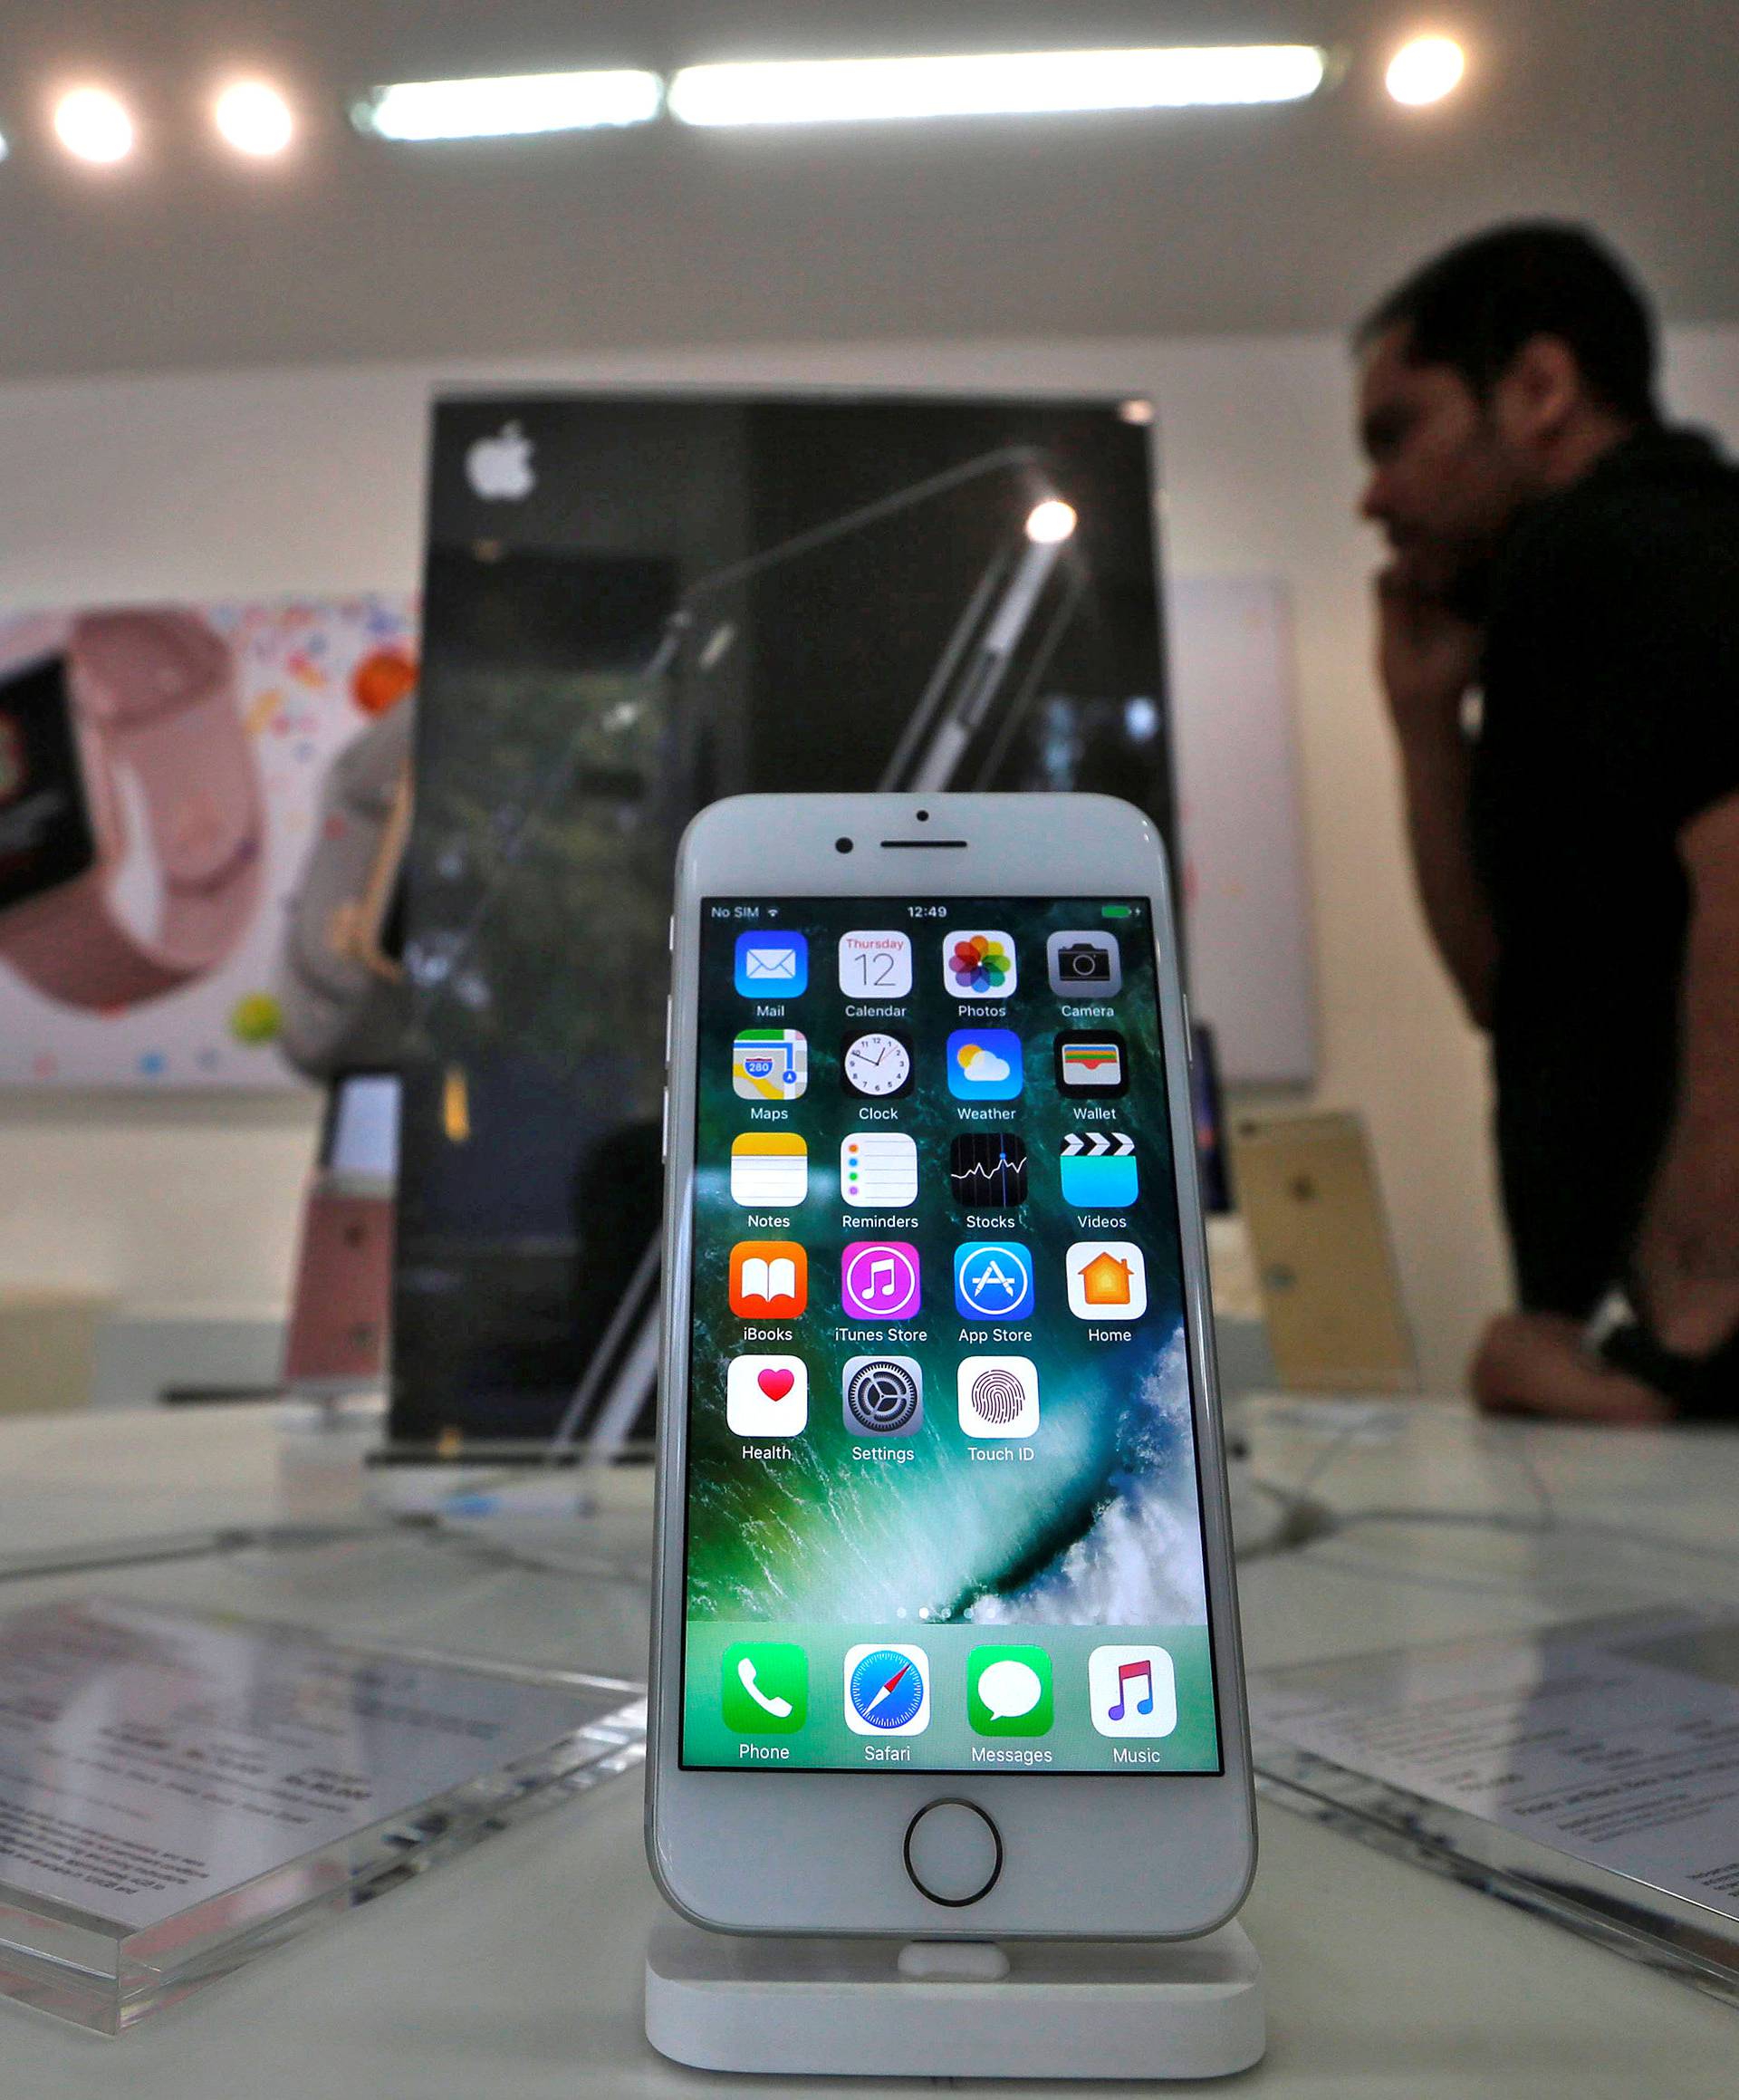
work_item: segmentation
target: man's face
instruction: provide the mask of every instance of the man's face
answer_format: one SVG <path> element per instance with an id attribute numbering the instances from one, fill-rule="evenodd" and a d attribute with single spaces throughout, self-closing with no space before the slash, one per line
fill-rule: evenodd
<path id="1" fill-rule="evenodd" d="M 1406 354 L 1407 330 L 1398 326 L 1379 336 L 1364 354 L 1359 382 L 1359 431 L 1371 469 L 1359 506 L 1362 515 L 1381 526 L 1401 574 L 1427 595 L 1465 602 L 1475 596 L 1497 540 L 1516 512 L 1537 493 L 1527 457 L 1502 437 L 1492 416 L 1462 376 L 1448 365 L 1410 363 Z"/>

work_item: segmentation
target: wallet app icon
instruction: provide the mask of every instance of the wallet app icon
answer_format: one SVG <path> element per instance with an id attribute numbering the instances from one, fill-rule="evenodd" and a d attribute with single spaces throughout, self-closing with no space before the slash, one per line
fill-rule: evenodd
<path id="1" fill-rule="evenodd" d="M 735 946 L 735 988 L 741 996 L 768 999 L 781 999 L 801 996 L 808 987 L 808 951 L 806 937 L 800 933 L 758 930 L 739 934 Z"/>

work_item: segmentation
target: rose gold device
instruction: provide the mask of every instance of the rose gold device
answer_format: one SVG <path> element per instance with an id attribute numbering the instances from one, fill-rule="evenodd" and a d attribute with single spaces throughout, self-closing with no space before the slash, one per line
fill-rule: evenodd
<path id="1" fill-rule="evenodd" d="M 253 920 L 263 881 L 264 814 L 260 785 L 245 728 L 238 716 L 232 659 L 226 642 L 199 617 L 178 608 L 139 608 L 94 613 L 40 629 L 40 652 L 0 675 L 0 957 L 37 989 L 64 1004 L 94 1010 L 128 1007 L 196 982 L 232 953 Z M 161 876 L 161 901 L 155 928 L 143 933 L 123 918 L 114 891 L 130 831 L 121 776 L 136 782 L 147 845 Z"/>

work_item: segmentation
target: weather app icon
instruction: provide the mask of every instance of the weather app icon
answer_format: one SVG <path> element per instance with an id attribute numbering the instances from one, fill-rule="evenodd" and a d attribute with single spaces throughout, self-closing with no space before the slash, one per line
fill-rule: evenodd
<path id="1" fill-rule="evenodd" d="M 954 1277 L 956 1309 L 965 1319 L 990 1322 L 1011 1322 L 1031 1317 L 1034 1305 L 1033 1267 L 1030 1249 L 1017 1242 L 966 1242 L 955 1249 Z"/>
<path id="2" fill-rule="evenodd" d="M 949 1091 L 955 1098 L 968 1101 L 1012 1100 L 1021 1094 L 1023 1084 L 1023 1051 L 1020 1036 L 1012 1030 L 994 1028 L 967 1029 L 953 1031 L 947 1038 L 946 1063 Z"/>

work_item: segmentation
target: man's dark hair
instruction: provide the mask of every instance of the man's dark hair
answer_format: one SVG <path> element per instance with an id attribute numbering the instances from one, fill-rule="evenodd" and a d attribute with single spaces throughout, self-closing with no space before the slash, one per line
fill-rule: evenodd
<path id="1" fill-rule="evenodd" d="M 1420 267 L 1377 305 L 1355 333 L 1360 350 L 1397 326 L 1407 329 L 1406 355 L 1414 363 L 1447 365 L 1459 373 L 1483 401 L 1528 340 L 1542 334 L 1559 338 L 1571 349 L 1588 388 L 1610 409 L 1642 423 L 1655 423 L 1656 331 L 1652 310 L 1623 265 L 1600 240 L 1578 226 L 1541 220 L 1504 224 L 1460 242 Z"/>

